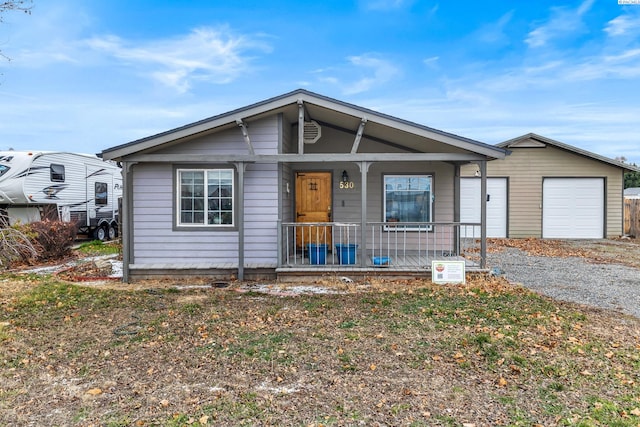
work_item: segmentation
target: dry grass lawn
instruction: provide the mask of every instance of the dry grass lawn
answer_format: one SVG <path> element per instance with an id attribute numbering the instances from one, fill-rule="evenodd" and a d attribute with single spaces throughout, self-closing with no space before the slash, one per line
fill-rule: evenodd
<path id="1" fill-rule="evenodd" d="M 435 286 L 424 280 L 355 283 L 345 284 L 330 279 L 319 283 L 338 294 L 305 294 L 240 286 L 175 288 L 207 282 L 168 282 L 139 284 L 133 287 L 74 284 L 49 276 L 6 274 L 0 277 L 0 426 L 167 426 L 242 425 L 343 426 L 368 425 L 429 426 L 484 426 L 507 425 L 536 426 L 640 426 L 640 320 L 623 315 L 550 300 L 496 278 L 473 276 L 465 286 Z"/>

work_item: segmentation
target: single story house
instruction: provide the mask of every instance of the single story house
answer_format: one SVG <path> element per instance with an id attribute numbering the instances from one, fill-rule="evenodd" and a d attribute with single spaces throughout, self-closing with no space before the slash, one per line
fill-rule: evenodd
<path id="1" fill-rule="evenodd" d="M 595 154 L 533 133 L 529 133 L 496 145 L 510 151 L 510 156 L 487 163 L 487 237 L 523 238 L 528 237 L 577 239 L 584 238 L 608 238 L 621 236 L 623 232 L 623 195 L 624 173 L 628 171 L 638 171 L 637 167 Z M 480 194 L 480 171 L 474 164 L 462 167 L 461 194 L 461 221 L 472 221 L 477 218 Z"/>
<path id="2" fill-rule="evenodd" d="M 391 272 L 421 274 L 430 273 L 433 260 L 465 260 L 467 269 L 485 269 L 484 217 L 487 205 L 480 203 L 480 219 L 469 224 L 460 224 L 460 167 L 470 163 L 483 172 L 489 161 L 506 157 L 508 150 L 420 125 L 304 90 L 295 91 L 152 136 L 103 150 L 102 158 L 120 162 L 123 168 L 123 236 L 124 281 L 149 277 L 199 275 L 213 277 L 274 278 L 289 274 L 320 274 L 346 271 L 352 275 Z M 468 226 L 480 229 L 479 238 L 470 238 L 463 229 Z M 484 191 L 487 173 L 479 180 Z"/>

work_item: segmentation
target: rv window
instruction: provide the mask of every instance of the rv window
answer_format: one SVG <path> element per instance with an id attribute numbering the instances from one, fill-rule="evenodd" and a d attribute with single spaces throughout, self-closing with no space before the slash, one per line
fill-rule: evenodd
<path id="1" fill-rule="evenodd" d="M 108 203 L 108 187 L 107 183 L 97 182 L 95 184 L 95 204 L 98 205 L 107 205 Z"/>
<path id="2" fill-rule="evenodd" d="M 10 168 L 10 167 L 4 165 L 0 165 L 0 176 L 4 175 Z"/>
<path id="3" fill-rule="evenodd" d="M 64 165 L 56 164 L 51 164 L 50 167 L 50 180 L 53 182 L 64 182 L 65 180 L 65 169 Z"/>
<path id="4" fill-rule="evenodd" d="M 232 169 L 210 169 L 206 170 L 190 169 L 178 169 L 177 174 L 177 216 L 177 226 L 206 226 L 217 227 L 234 225 L 234 173 Z"/>

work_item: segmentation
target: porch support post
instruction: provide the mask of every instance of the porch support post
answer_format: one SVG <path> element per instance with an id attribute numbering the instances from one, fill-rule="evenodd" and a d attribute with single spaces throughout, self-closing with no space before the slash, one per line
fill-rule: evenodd
<path id="1" fill-rule="evenodd" d="M 487 172 L 486 161 L 479 161 L 479 167 L 481 178 L 481 263 L 480 267 L 483 269 L 486 268 L 486 258 L 487 248 L 486 235 L 487 207 Z"/>
<path id="2" fill-rule="evenodd" d="M 454 182 L 453 219 L 455 223 L 460 223 L 461 216 L 460 213 L 460 187 L 461 183 L 460 180 L 461 168 L 460 163 L 455 162 L 454 165 Z M 460 245 L 461 227 L 454 227 L 454 241 L 456 245 L 456 254 L 460 257 Z"/>
<path id="3" fill-rule="evenodd" d="M 298 98 L 297 102 L 298 106 L 298 154 L 304 154 L 304 105 L 302 100 Z"/>
<path id="4" fill-rule="evenodd" d="M 250 155 L 254 155 L 255 153 L 248 133 L 246 124 L 244 123 L 242 119 L 237 119 L 236 122 L 240 128 L 245 142 L 248 148 L 249 152 Z"/>
<path id="5" fill-rule="evenodd" d="M 361 175 L 361 248 L 360 265 L 363 269 L 367 267 L 367 243 L 368 243 L 366 226 L 367 222 L 367 181 L 368 169 L 371 163 L 366 161 L 359 162 L 359 164 Z"/>
<path id="6" fill-rule="evenodd" d="M 132 202 L 133 192 L 132 168 L 137 162 L 123 162 L 122 166 L 123 186 L 122 209 L 119 213 L 121 229 L 120 234 L 122 238 L 123 264 L 123 282 L 129 283 L 130 270 L 129 266 L 133 261 L 132 247 L 133 243 L 133 200 Z"/>
<path id="7" fill-rule="evenodd" d="M 244 175 L 246 163 L 242 162 L 235 163 L 238 174 L 238 188 L 237 193 L 238 201 L 237 205 L 238 233 L 238 281 L 244 281 L 245 254 L 245 246 L 244 241 L 245 233 L 244 210 L 244 205 L 245 201 L 244 194 Z"/>
<path id="8" fill-rule="evenodd" d="M 361 139 L 363 135 L 365 125 L 366 125 L 367 121 L 366 117 L 363 117 L 362 119 L 355 137 L 351 152 L 353 154 L 357 153 Z"/>

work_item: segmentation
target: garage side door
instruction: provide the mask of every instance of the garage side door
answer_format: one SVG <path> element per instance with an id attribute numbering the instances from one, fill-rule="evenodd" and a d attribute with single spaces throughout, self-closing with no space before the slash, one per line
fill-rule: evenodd
<path id="1" fill-rule="evenodd" d="M 600 178 L 544 178 L 543 183 L 543 193 L 542 238 L 604 238 L 604 179 Z"/>
<path id="2" fill-rule="evenodd" d="M 487 237 L 498 238 L 502 238 L 507 237 L 507 178 L 487 178 L 487 193 L 489 197 L 487 204 Z M 480 222 L 480 213 L 481 199 L 480 192 L 481 180 L 477 178 L 461 178 L 460 207 L 461 222 Z M 462 237 L 480 237 L 480 227 L 476 227 L 461 231 Z"/>

